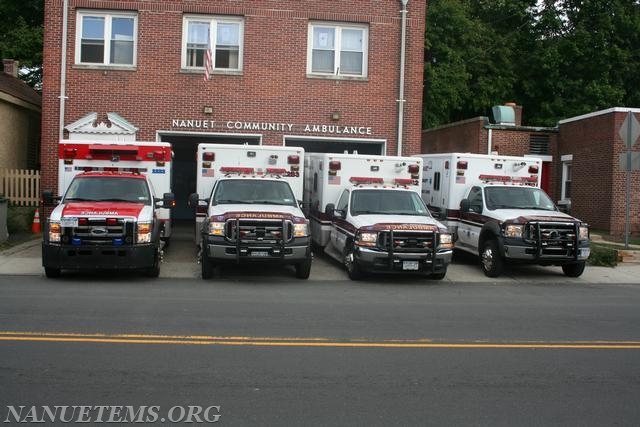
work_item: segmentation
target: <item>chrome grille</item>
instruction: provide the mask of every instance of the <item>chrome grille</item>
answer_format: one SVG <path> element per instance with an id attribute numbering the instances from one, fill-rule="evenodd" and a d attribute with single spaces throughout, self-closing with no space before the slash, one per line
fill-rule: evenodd
<path id="1" fill-rule="evenodd" d="M 268 243 L 275 244 L 283 241 L 288 242 L 293 239 L 293 222 L 286 220 L 271 220 L 249 219 L 233 219 L 227 221 L 225 225 L 225 236 L 230 242 L 251 243 Z"/>
<path id="2" fill-rule="evenodd" d="M 69 243 L 79 245 L 108 245 L 115 244 L 119 245 L 126 244 L 131 244 L 134 242 L 135 226 L 135 220 L 131 218 L 116 218 L 114 223 L 107 224 L 107 218 L 78 218 L 80 224 L 76 227 L 64 227 L 62 239 L 64 243 Z"/>
<path id="3" fill-rule="evenodd" d="M 436 233 L 432 232 L 395 231 L 386 231 L 378 233 L 378 248 L 385 251 L 391 251 L 397 253 L 408 252 L 406 253 L 427 252 L 432 252 L 435 244 L 436 237 Z"/>
<path id="4" fill-rule="evenodd" d="M 577 247 L 577 228 L 574 223 L 556 222 L 537 222 L 535 223 L 529 223 L 527 229 L 528 238 L 537 242 L 540 255 L 573 256 Z"/>

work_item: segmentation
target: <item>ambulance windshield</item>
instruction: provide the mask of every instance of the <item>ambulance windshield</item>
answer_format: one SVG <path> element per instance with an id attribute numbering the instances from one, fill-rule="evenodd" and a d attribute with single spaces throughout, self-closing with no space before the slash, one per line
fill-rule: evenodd
<path id="1" fill-rule="evenodd" d="M 77 201 L 100 202 L 112 201 L 117 202 L 126 202 L 150 204 L 152 200 L 149 190 L 145 180 L 136 178 L 110 176 L 110 177 L 93 176 L 91 177 L 76 177 L 69 186 L 64 198 L 65 202 Z"/>
<path id="2" fill-rule="evenodd" d="M 358 190 L 352 192 L 351 203 L 351 214 L 355 216 L 368 214 L 391 215 L 405 215 L 428 216 L 429 214 L 422 200 L 418 194 L 412 191 L 390 190 Z"/>
<path id="3" fill-rule="evenodd" d="M 289 184 L 285 181 L 265 180 L 251 179 L 231 179 L 220 181 L 216 187 L 212 199 L 212 205 L 223 204 L 262 204 L 275 205 L 298 206 Z"/>
<path id="4" fill-rule="evenodd" d="M 486 205 L 489 210 L 502 209 L 525 209 L 548 210 L 557 210 L 554 204 L 544 191 L 539 188 L 522 186 L 494 186 L 485 188 Z"/>

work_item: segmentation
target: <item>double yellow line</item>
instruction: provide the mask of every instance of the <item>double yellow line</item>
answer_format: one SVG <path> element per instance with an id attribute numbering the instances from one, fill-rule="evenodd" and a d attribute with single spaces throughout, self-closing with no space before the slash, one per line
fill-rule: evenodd
<path id="1" fill-rule="evenodd" d="M 187 345 L 232 346 L 285 347 L 296 347 L 355 348 L 426 349 L 577 349 L 640 350 L 640 341 L 576 341 L 558 342 L 548 341 L 497 342 L 477 341 L 435 342 L 427 339 L 407 340 L 383 340 L 379 341 L 363 339 L 340 340 L 325 338 L 282 337 L 208 336 L 137 334 L 98 334 L 43 332 L 20 332 L 0 331 L 0 341 L 17 342 L 46 342 L 91 343 L 141 344 Z"/>

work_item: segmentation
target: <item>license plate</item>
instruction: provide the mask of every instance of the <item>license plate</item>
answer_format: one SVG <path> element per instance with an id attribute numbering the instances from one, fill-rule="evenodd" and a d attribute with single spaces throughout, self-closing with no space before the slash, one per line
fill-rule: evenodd
<path id="1" fill-rule="evenodd" d="M 417 261 L 403 261 L 403 270 L 418 270 L 419 268 L 419 262 Z"/>
<path id="2" fill-rule="evenodd" d="M 60 223 L 62 228 L 63 227 L 78 227 L 78 218 L 70 217 L 62 217 Z"/>
<path id="3" fill-rule="evenodd" d="M 257 257 L 267 257 L 269 256 L 269 252 L 267 251 L 255 251 L 251 252 L 251 255 Z"/>

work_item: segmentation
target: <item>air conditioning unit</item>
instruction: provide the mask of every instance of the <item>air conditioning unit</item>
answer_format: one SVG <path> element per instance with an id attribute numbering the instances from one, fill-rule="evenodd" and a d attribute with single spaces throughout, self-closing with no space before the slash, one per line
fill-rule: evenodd
<path id="1" fill-rule="evenodd" d="M 505 105 L 496 106 L 492 107 L 493 114 L 495 123 L 501 125 L 506 125 L 515 126 L 515 109 L 511 106 Z"/>

